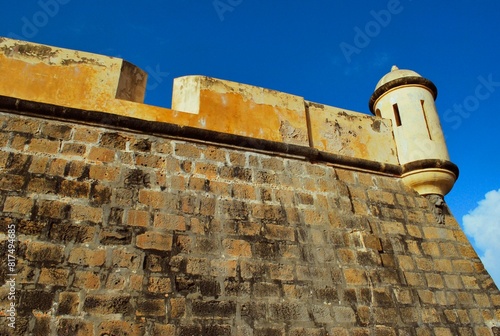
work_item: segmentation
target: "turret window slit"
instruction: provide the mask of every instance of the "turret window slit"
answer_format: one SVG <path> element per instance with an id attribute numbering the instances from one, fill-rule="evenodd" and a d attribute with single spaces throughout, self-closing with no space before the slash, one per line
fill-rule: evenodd
<path id="1" fill-rule="evenodd" d="M 402 125 L 401 120 L 399 109 L 397 104 L 393 104 L 394 115 L 395 117 L 396 126 L 398 126 L 398 127 Z"/>
<path id="2" fill-rule="evenodd" d="M 432 140 L 432 136 L 430 130 L 428 122 L 427 117 L 426 111 L 424 105 L 424 100 L 419 101 L 421 102 L 422 109 L 425 122 L 426 127 L 428 132 L 429 139 Z"/>

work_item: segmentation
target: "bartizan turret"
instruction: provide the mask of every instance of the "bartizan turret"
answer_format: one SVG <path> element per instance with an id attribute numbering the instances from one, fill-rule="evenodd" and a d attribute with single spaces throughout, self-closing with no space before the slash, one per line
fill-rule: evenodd
<path id="1" fill-rule="evenodd" d="M 436 86 L 429 80 L 410 70 L 403 70 L 393 66 L 390 72 L 382 77 L 378 83 L 369 103 L 370 110 L 377 116 L 392 120 L 394 136 L 398 153 L 398 158 L 403 170 L 402 178 L 405 184 L 417 191 L 420 195 L 431 196 L 436 195 L 442 201 L 442 197 L 451 190 L 458 176 L 458 167 L 450 161 L 447 148 L 434 102 L 437 96 Z"/>

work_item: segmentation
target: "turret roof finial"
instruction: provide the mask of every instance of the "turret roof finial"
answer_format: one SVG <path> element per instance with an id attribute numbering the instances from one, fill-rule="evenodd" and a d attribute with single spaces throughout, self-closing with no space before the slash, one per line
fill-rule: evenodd
<path id="1" fill-rule="evenodd" d="M 391 71 L 399 70 L 399 68 L 395 65 L 394 64 L 391 68 Z"/>

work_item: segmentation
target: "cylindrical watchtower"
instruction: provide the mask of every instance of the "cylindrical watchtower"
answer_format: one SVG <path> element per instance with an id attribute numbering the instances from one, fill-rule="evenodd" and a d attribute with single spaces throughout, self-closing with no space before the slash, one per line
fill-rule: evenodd
<path id="1" fill-rule="evenodd" d="M 380 117 L 392 120 L 393 131 L 397 149 L 399 161 L 403 168 L 403 181 L 422 195 L 438 195 L 443 196 L 451 190 L 458 176 L 458 169 L 456 165 L 449 161 L 449 156 L 436 108 L 434 102 L 437 96 L 437 89 L 431 81 L 410 70 L 401 70 L 393 66 L 390 72 L 381 78 L 370 100 L 369 105 L 371 112 Z"/>

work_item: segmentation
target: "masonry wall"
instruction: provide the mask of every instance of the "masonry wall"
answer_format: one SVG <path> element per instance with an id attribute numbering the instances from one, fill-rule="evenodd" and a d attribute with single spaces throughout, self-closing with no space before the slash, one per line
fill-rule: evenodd
<path id="1" fill-rule="evenodd" d="M 500 335 L 500 294 L 455 219 L 447 213 L 445 225 L 436 224 L 427 200 L 405 187 L 399 178 L 352 170 L 275 153 L 265 153 L 116 128 L 41 118 L 4 111 L 0 116 L 0 222 L 3 256 L 6 251 L 6 228 L 14 223 L 18 234 L 17 323 L 14 333 L 2 317 L 0 334 L 26 335 L 243 335 L 266 336 L 303 335 L 402 336 Z M 7 283 L 0 290 L 2 313 L 9 303 Z M 0 283 L 5 284 L 7 267 L 1 267 Z"/>

